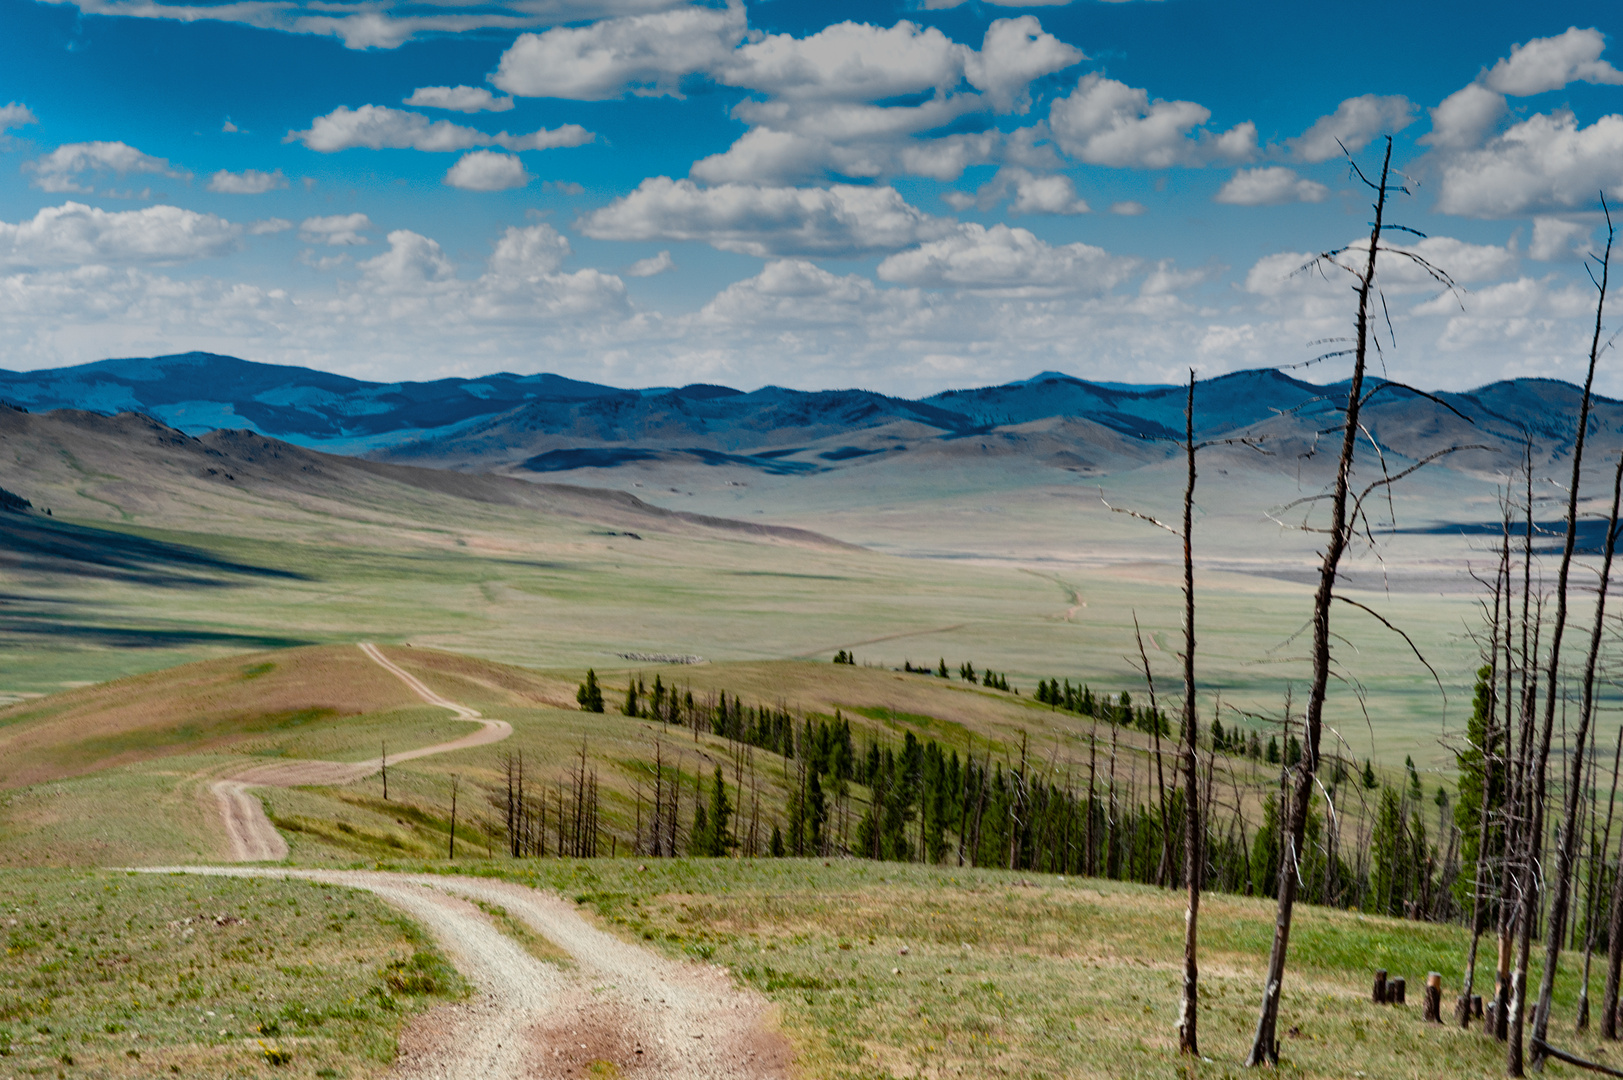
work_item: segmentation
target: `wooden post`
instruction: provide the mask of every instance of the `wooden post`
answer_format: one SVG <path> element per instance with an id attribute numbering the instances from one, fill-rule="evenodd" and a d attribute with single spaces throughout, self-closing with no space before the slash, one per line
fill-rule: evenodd
<path id="1" fill-rule="evenodd" d="M 1387 971 L 1383 969 L 1377 969 L 1374 974 L 1372 997 L 1373 1002 L 1379 1004 L 1387 1004 Z"/>
<path id="2" fill-rule="evenodd" d="M 1436 1023 L 1441 1023 L 1440 1010 L 1442 991 L 1441 987 L 1442 977 L 1439 972 L 1431 972 L 1427 975 L 1424 993 L 1423 1020 Z"/>
<path id="3" fill-rule="evenodd" d="M 1406 1004 L 1406 979 L 1402 977 L 1395 977 L 1389 981 L 1389 997 L 1392 1004 L 1401 1006 Z"/>
<path id="4" fill-rule="evenodd" d="M 1475 1017 L 1481 1020 L 1485 1018 L 1483 998 L 1480 994 L 1472 996 L 1472 1009 Z"/>

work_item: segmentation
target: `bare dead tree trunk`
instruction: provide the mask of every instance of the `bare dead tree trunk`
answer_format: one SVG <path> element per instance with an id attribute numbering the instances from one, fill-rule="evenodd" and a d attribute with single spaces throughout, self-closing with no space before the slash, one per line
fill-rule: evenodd
<path id="1" fill-rule="evenodd" d="M 1531 854 L 1535 840 L 1523 837 L 1529 832 L 1528 791 L 1531 781 L 1530 765 L 1535 724 L 1536 671 L 1533 659 L 1537 645 L 1529 646 L 1532 595 L 1531 572 L 1533 553 L 1534 509 L 1532 483 L 1532 446 L 1530 434 L 1524 446 L 1525 520 L 1522 541 L 1522 589 L 1519 662 L 1512 665 L 1509 658 L 1511 646 L 1507 633 L 1507 696 L 1513 668 L 1518 676 L 1518 732 L 1514 767 L 1509 773 L 1509 793 L 1507 797 L 1506 849 L 1503 893 L 1515 903 L 1501 905 L 1495 1023 L 1495 1037 L 1507 1041 L 1521 1039 L 1519 1029 L 1512 1035 L 1510 1013 L 1513 1007 L 1520 1011 L 1513 985 L 1513 956 L 1518 952 L 1517 935 L 1524 905 L 1529 902 Z"/>
<path id="2" fill-rule="evenodd" d="M 1623 845 L 1621 843 L 1613 874 L 1608 923 L 1608 958 L 1607 975 L 1602 1007 L 1601 1029 L 1604 1038 L 1615 1041 L 1618 1037 L 1618 1007 L 1620 976 L 1623 971 Z M 1613 787 L 1615 792 L 1618 777 L 1614 767 Z M 1619 746 L 1623 749 L 1623 731 L 1619 732 Z"/>
<path id="3" fill-rule="evenodd" d="M 1503 588 L 1509 573 L 1509 504 L 1506 500 L 1500 560 L 1495 572 L 1488 684 L 1488 703 L 1482 746 L 1482 782 L 1478 848 L 1473 888 L 1471 924 L 1472 934 L 1461 994 L 1455 1009 L 1461 1028 L 1468 1028 L 1471 1018 L 1475 971 L 1486 910 L 1485 895 L 1488 889 L 1487 865 L 1491 848 L 1492 800 L 1494 756 L 1499 741 L 1495 726 L 1498 709 L 1498 661 L 1501 605 L 1508 602 Z"/>
<path id="4" fill-rule="evenodd" d="M 1597 879 L 1610 847 L 1610 839 L 1616 796 L 1619 768 L 1623 761 L 1623 728 L 1620 728 L 1612 773 L 1612 780 L 1605 825 L 1598 850 L 1594 846 L 1592 834 L 1587 906 L 1585 951 L 1582 976 L 1580 1016 L 1577 1031 L 1587 1030 L 1589 1019 L 1588 994 L 1594 945 L 1596 938 L 1594 920 L 1595 908 L 1598 897 Z"/>
<path id="5" fill-rule="evenodd" d="M 1184 688 L 1182 749 L 1185 778 L 1184 839 L 1184 871 L 1188 895 L 1184 949 L 1184 975 L 1179 1014 L 1179 1052 L 1198 1058 L 1197 1022 L 1198 1018 L 1198 921 L 1202 880 L 1202 848 L 1203 834 L 1196 748 L 1198 737 L 1195 677 L 1195 601 L 1192 556 L 1192 505 L 1197 476 L 1193 424 L 1195 373 L 1191 369 L 1186 408 L 1186 431 L 1185 448 L 1187 473 L 1182 522 L 1184 586 L 1184 628 L 1183 670 Z"/>
<path id="6" fill-rule="evenodd" d="M 1170 840 L 1167 824 L 1166 789 L 1164 779 L 1160 734 L 1160 717 L 1154 681 L 1135 610 L 1133 614 L 1136 641 L 1147 685 L 1150 702 L 1149 713 L 1157 777 L 1158 827 L 1161 839 L 1161 850 L 1156 873 L 1156 887 L 1164 887 L 1171 860 Z"/>
<path id="7" fill-rule="evenodd" d="M 1586 661 L 1571 780 L 1567 785 L 1565 815 L 1561 834 L 1554 889 L 1550 908 L 1545 963 L 1533 1025 L 1533 1052 L 1535 1068 L 1542 1065 L 1555 977 L 1562 947 L 1575 858 L 1587 736 L 1593 699 L 1595 668 L 1601 637 L 1607 585 L 1615 544 L 1615 529 L 1608 536 L 1590 650 Z M 1613 233 L 1608 210 L 1608 240 L 1601 258 L 1595 324 L 1575 439 L 1563 554 L 1558 575 L 1555 622 L 1552 629 L 1546 685 L 1545 716 L 1537 789 L 1542 804 L 1563 633 L 1566 621 L 1570 564 L 1575 547 L 1580 478 L 1594 375 L 1599 355 Z M 1615 485 L 1611 521 L 1615 521 L 1619 510 L 1617 496 L 1623 488 Z M 1535 815 L 1543 814 L 1541 804 L 1535 808 Z M 1619 473 L 1618 485 L 1623 485 L 1623 473 Z"/>
<path id="8" fill-rule="evenodd" d="M 451 802 L 450 825 L 448 835 L 448 858 L 454 860 L 455 854 L 455 834 L 459 785 L 459 778 L 455 773 L 450 776 L 451 786 Z"/>
<path id="9" fill-rule="evenodd" d="M 1278 1062 L 1277 1021 L 1298 883 L 1298 866 L 1304 837 L 1308 805 L 1319 760 L 1324 706 L 1330 669 L 1330 612 L 1339 565 L 1349 540 L 1348 499 L 1350 477 L 1358 435 L 1377 262 L 1386 209 L 1392 141 L 1388 137 L 1379 183 L 1370 185 L 1377 190 L 1367 260 L 1359 280 L 1354 369 L 1348 395 L 1342 445 L 1338 461 L 1328 532 L 1313 613 L 1312 679 L 1305 719 L 1305 741 L 1302 760 L 1296 765 L 1294 789 L 1289 808 L 1288 832 L 1284 830 L 1274 936 L 1265 981 L 1263 997 L 1252 1045 L 1245 1063 L 1250 1068 Z"/>

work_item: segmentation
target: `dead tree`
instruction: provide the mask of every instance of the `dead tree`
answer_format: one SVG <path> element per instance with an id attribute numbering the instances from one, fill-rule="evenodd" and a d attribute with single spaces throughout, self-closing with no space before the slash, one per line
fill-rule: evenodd
<path id="1" fill-rule="evenodd" d="M 1623 493 L 1623 471 L 1619 472 L 1614 498 L 1590 650 L 1586 660 L 1571 782 L 1567 785 L 1565 813 L 1546 937 L 1546 954 L 1532 1036 L 1535 1068 L 1542 1065 L 1555 977 L 1561 950 L 1575 858 L 1587 734 L 1593 700 L 1595 668 L 1600 643 L 1608 579 L 1614 550 L 1619 493 Z M 1568 579 L 1575 544 L 1581 469 L 1596 364 L 1602 348 L 1601 333 L 1614 229 L 1603 196 L 1602 205 L 1608 220 L 1608 235 L 1604 253 L 1598 258 L 1599 272 L 1595 323 L 1575 438 L 1563 553 L 1558 575 L 1555 619 L 1552 629 L 1546 678 L 1544 723 L 1535 792 L 1534 821 L 1538 822 L 1543 812 L 1545 779 L 1554 714 L 1561 645 L 1567 615 Z M 1520 1075 L 1521 1062 L 1514 1058 L 1506 1064 L 1511 1075 Z M 1524 933 L 1531 933 L 1531 919 L 1523 917 Z"/>
<path id="2" fill-rule="evenodd" d="M 1585 950 L 1583 963 L 1579 1014 L 1575 1029 L 1580 1032 L 1587 1030 L 1589 1023 L 1589 991 L 1592 957 L 1596 937 L 1594 914 L 1598 897 L 1597 878 L 1609 848 L 1616 798 L 1619 767 L 1623 762 L 1623 728 L 1620 728 L 1612 773 L 1612 780 L 1604 829 L 1598 849 L 1594 846 L 1593 827 L 1591 827 L 1591 855 L 1587 886 Z"/>
<path id="3" fill-rule="evenodd" d="M 1370 180 L 1354 162 L 1351 171 L 1375 193 L 1374 218 L 1361 269 L 1338 261 L 1352 249 L 1344 248 L 1324 253 L 1308 267 L 1331 266 L 1355 275 L 1358 301 L 1353 346 L 1325 356 L 1353 355 L 1354 362 L 1342 427 L 1343 436 L 1330 502 L 1330 514 L 1312 616 L 1312 674 L 1304 724 L 1303 755 L 1293 770 L 1286 828 L 1282 828 L 1282 848 L 1277 895 L 1275 928 L 1258 1019 L 1246 1066 L 1255 1067 L 1278 1062 L 1278 1014 L 1299 880 L 1299 870 L 1308 808 L 1320 761 L 1320 747 L 1331 662 L 1330 610 L 1335 599 L 1363 607 L 1335 593 L 1340 563 L 1350 543 L 1359 508 L 1349 504 L 1351 476 L 1357 442 L 1362 433 L 1359 414 L 1366 400 L 1364 384 L 1376 300 L 1380 299 L 1376 284 L 1377 256 L 1384 251 L 1407 258 L 1449 289 L 1453 281 L 1417 254 L 1387 247 L 1382 241 L 1388 202 L 1392 145 L 1388 137 L 1378 182 Z M 1421 466 L 1424 460 L 1381 483 L 1387 484 Z"/>
<path id="4" fill-rule="evenodd" d="M 1472 999 L 1480 939 L 1484 930 L 1493 820 L 1493 780 L 1499 736 L 1495 726 L 1498 712 L 1498 668 L 1501 606 L 1508 604 L 1510 502 L 1506 488 L 1500 556 L 1495 572 L 1487 683 L 1488 696 L 1481 752 L 1482 760 L 1481 803 L 1478 821 L 1478 842 L 1475 875 L 1472 890 L 1471 939 L 1461 993 L 1456 1006 L 1456 1018 L 1462 1028 L 1468 1028 L 1473 1012 Z"/>
<path id="5" fill-rule="evenodd" d="M 1184 686 L 1182 747 L 1185 782 L 1184 842 L 1185 877 L 1188 894 L 1184 956 L 1184 974 L 1179 1013 L 1179 1047 L 1182 1054 L 1198 1057 L 1197 1023 L 1198 1019 L 1198 920 L 1203 871 L 1203 832 L 1196 751 L 1198 735 L 1195 678 L 1195 600 L 1192 558 L 1192 507 L 1197 475 L 1193 425 L 1195 374 L 1191 369 L 1186 408 L 1185 444 L 1187 477 L 1183 503 L 1182 535 L 1184 582 L 1184 646 L 1182 659 Z"/>
<path id="6" fill-rule="evenodd" d="M 448 858 L 454 860 L 455 854 L 455 835 L 459 786 L 459 777 L 455 774 L 451 774 L 450 781 L 451 806 L 448 836 Z"/>

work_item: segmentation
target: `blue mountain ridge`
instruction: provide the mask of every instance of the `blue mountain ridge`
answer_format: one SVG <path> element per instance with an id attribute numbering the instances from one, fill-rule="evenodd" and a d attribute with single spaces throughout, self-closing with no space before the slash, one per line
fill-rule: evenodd
<path id="1" fill-rule="evenodd" d="M 710 464 L 742 464 L 781 474 L 823 468 L 927 440 L 939 445 L 1062 422 L 1085 421 L 1129 441 L 1175 439 L 1183 435 L 1186 386 L 1094 382 L 1053 371 L 1004 385 L 945 391 L 916 401 L 859 389 L 804 392 L 771 385 L 747 392 L 711 384 L 627 390 L 544 373 L 377 383 L 295 366 L 270 365 L 201 351 L 170 356 L 119 359 L 33 372 L 0 371 L 0 400 L 33 411 L 68 408 L 104 413 L 142 412 L 193 436 L 216 429 L 246 429 L 310 448 L 407 460 L 453 458 L 462 463 L 519 459 L 536 472 L 610 466 L 675 454 Z M 1469 415 L 1501 442 L 1527 432 L 1560 442 L 1570 437 L 1572 385 L 1552 380 L 1520 379 L 1432 398 L 1397 389 L 1381 394 L 1371 422 L 1434 440 L 1456 438 L 1462 421 L 1450 409 Z M 1208 438 L 1287 418 L 1302 429 L 1322 428 L 1346 393 L 1346 384 L 1315 385 L 1270 368 L 1213 377 L 1198 384 L 1197 437 Z M 1072 430 L 1061 441 L 1097 438 Z"/>

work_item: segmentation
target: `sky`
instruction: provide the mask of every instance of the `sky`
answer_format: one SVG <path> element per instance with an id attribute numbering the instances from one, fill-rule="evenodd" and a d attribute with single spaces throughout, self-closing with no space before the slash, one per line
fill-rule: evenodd
<path id="1" fill-rule="evenodd" d="M 1353 168 L 1377 176 L 1389 136 L 1396 184 L 1388 241 L 1420 258 L 1383 254 L 1379 370 L 1439 390 L 1528 375 L 1581 380 L 1594 325 L 1596 259 L 1607 241 L 1601 196 L 1623 205 L 1623 66 L 1616 3 L 1370 2 L 1353 7 L 1267 0 L 1076 0 L 1027 5 L 999 0 L 764 0 L 703 3 L 656 0 L 0 0 L 0 369 L 31 370 L 111 358 L 203 350 L 386 381 L 543 370 L 620 386 L 863 387 L 911 397 L 1059 371 L 1102 381 L 1160 383 L 1266 366 L 1325 383 L 1348 374 L 1340 343 L 1353 328 L 1352 277 L 1313 256 L 1367 242 L 1372 195 Z M 1623 396 L 1623 362 L 1605 356 L 1597 387 Z"/>

